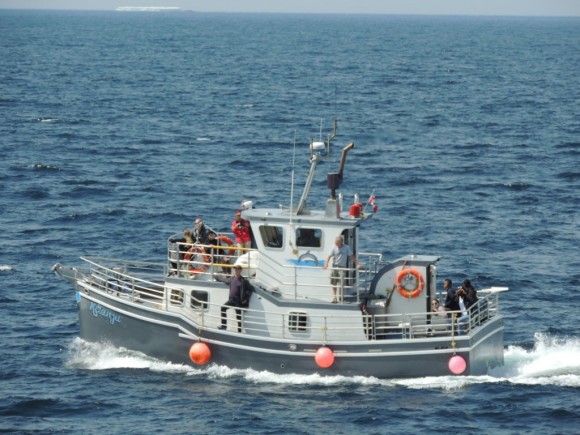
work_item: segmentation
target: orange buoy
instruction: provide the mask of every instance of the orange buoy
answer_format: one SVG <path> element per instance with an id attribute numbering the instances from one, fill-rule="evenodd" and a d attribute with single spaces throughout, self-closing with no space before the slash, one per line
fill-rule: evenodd
<path id="1" fill-rule="evenodd" d="M 335 359 L 334 354 L 332 350 L 322 345 L 316 352 L 315 357 L 315 361 L 318 366 L 322 368 L 328 368 L 333 364 Z"/>
<path id="2" fill-rule="evenodd" d="M 211 262 L 211 256 L 207 255 L 202 247 L 194 245 L 187 252 L 184 257 L 185 262 L 189 263 L 189 271 L 195 274 L 203 273 L 208 269 Z M 201 263 L 199 262 L 200 256 L 202 261 Z M 194 261 L 196 263 L 190 263 Z"/>
<path id="3" fill-rule="evenodd" d="M 200 342 L 195 342 L 191 347 L 189 351 L 189 356 L 192 362 L 199 365 L 203 365 L 209 362 L 211 358 L 211 352 L 207 344 Z"/>
<path id="4" fill-rule="evenodd" d="M 458 375 L 462 374 L 466 369 L 467 368 L 467 364 L 464 358 L 458 355 L 453 355 L 450 359 L 448 363 L 448 366 L 450 370 L 453 374 Z"/>
<path id="5" fill-rule="evenodd" d="M 234 245 L 233 241 L 228 237 L 224 235 L 217 236 L 217 240 L 224 242 L 226 245 L 230 246 L 230 247 Z M 224 249 L 225 254 L 230 257 L 234 256 L 235 254 L 235 250 L 233 249 Z"/>
<path id="6" fill-rule="evenodd" d="M 396 278 L 396 283 L 399 294 L 406 298 L 414 298 L 419 296 L 423 290 L 425 286 L 425 282 L 423 276 L 415 269 L 402 269 L 398 274 Z"/>

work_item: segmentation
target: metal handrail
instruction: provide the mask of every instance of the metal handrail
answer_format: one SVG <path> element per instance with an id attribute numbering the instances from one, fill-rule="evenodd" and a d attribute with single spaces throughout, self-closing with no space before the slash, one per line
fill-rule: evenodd
<path id="1" fill-rule="evenodd" d="M 175 242 L 176 249 L 172 250 L 169 246 L 169 263 L 174 263 L 177 267 L 169 267 L 169 271 L 174 275 L 187 278 L 197 278 L 203 275 L 209 275 L 216 272 L 215 268 L 230 268 L 234 262 L 233 258 L 239 257 L 241 253 L 256 251 L 255 249 L 243 248 L 232 246 L 218 246 L 212 245 L 190 244 Z M 329 282 L 324 284 L 315 284 L 311 282 L 307 284 L 300 284 L 298 272 L 301 269 L 321 269 L 321 266 L 301 266 L 282 264 L 265 253 L 261 252 L 259 261 L 263 263 L 258 272 L 264 277 L 275 283 L 271 287 L 277 288 L 279 296 L 292 300 L 310 299 L 316 298 L 322 301 L 330 298 L 330 290 L 333 286 Z M 339 286 L 339 292 L 342 298 L 345 289 L 353 288 L 357 299 L 359 302 L 361 293 L 367 292 L 376 268 L 377 260 L 372 261 L 372 257 L 377 257 L 380 262 L 381 254 L 360 254 L 369 257 L 364 261 L 365 266 L 363 270 L 352 268 L 334 268 L 346 272 L 341 275 L 341 282 Z M 180 246 L 190 247 L 196 246 L 203 250 L 209 250 L 201 255 L 201 260 L 193 258 L 187 261 L 180 258 L 181 251 Z M 223 253 L 215 255 L 214 250 L 235 250 L 231 263 L 214 263 L 215 257 L 224 257 Z M 246 268 L 250 270 L 255 269 L 250 255 Z M 286 271 L 289 273 L 281 273 L 271 274 L 267 270 Z M 280 289 L 285 287 L 294 289 L 292 293 L 285 292 Z M 354 285 L 346 285 L 347 280 L 354 280 Z M 321 289 L 320 293 L 312 293 L 315 288 Z M 308 289 L 308 291 L 300 291 L 300 289 Z M 347 275 L 355 275 L 351 278 Z M 361 275 L 366 279 L 361 279 Z"/>
<path id="2" fill-rule="evenodd" d="M 289 330 L 288 313 L 266 313 L 271 320 L 269 322 L 257 320 L 263 318 L 264 312 L 245 308 L 237 308 L 241 311 L 243 331 L 247 335 L 264 336 L 260 332 L 268 331 L 268 338 L 279 339 L 298 338 L 302 341 L 326 342 L 330 341 L 337 342 L 360 341 L 366 336 L 366 340 L 415 339 L 438 338 L 451 338 L 458 335 L 463 335 L 498 315 L 498 313 L 489 311 L 485 320 L 471 321 L 467 322 L 468 328 L 463 332 L 457 321 L 460 312 L 448 312 L 451 316 L 445 325 L 431 323 L 427 316 L 434 313 L 423 312 L 403 314 L 392 314 L 370 315 L 360 314 L 328 315 L 308 315 L 308 324 L 304 326 L 302 332 Z M 211 324 L 219 325 L 221 321 L 221 316 L 211 314 L 212 310 L 208 309 L 200 313 L 206 320 L 207 329 L 212 329 Z M 489 295 L 494 300 L 498 295 Z M 360 324 L 353 326 L 353 322 Z"/>
<path id="3" fill-rule="evenodd" d="M 241 308 L 244 333 L 248 335 L 263 336 L 266 332 L 269 337 L 281 339 L 293 338 L 303 341 L 359 341 L 365 337 L 369 340 L 406 339 L 423 339 L 427 337 L 450 337 L 473 330 L 499 314 L 498 293 L 482 295 L 478 306 L 470 307 L 468 320 L 462 325 L 458 320 L 462 312 L 447 312 L 452 316 L 446 324 L 438 324 L 432 321 L 437 313 L 423 312 L 403 314 L 380 314 L 374 315 L 354 313 L 328 316 L 308 314 L 306 324 L 292 331 L 289 326 L 288 313 L 277 313 Z M 147 275 L 159 269 L 161 265 L 144 262 L 125 263 L 122 267 L 107 267 L 106 263 L 119 261 L 112 259 L 103 259 L 83 258 L 90 266 L 90 285 L 119 298 L 135 303 L 147 304 L 151 308 L 165 310 L 184 310 L 188 318 L 194 318 L 202 329 L 215 329 L 221 322 L 220 305 L 197 299 L 177 289 L 173 289 L 155 281 L 134 276 L 130 271 L 137 269 Z M 191 307 L 193 301 L 197 307 Z"/>

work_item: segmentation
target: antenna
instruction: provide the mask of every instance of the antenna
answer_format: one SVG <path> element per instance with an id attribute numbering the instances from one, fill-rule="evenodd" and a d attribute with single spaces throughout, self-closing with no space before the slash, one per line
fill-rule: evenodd
<path id="1" fill-rule="evenodd" d="M 336 136 L 337 128 L 337 119 L 336 116 L 333 120 L 333 129 L 332 133 L 328 135 L 327 148 L 327 157 L 330 157 L 330 149 L 332 141 Z"/>
<path id="2" fill-rule="evenodd" d="M 290 224 L 292 224 L 293 205 L 294 187 L 295 162 L 296 140 L 296 129 L 294 133 L 293 155 L 292 161 L 291 182 L 291 188 L 290 209 Z"/>

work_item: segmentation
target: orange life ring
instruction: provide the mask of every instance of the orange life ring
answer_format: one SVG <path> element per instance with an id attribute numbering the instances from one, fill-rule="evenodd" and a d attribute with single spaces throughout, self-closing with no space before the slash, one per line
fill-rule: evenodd
<path id="1" fill-rule="evenodd" d="M 197 262 L 194 264 L 189 264 L 189 271 L 193 273 L 203 273 L 208 269 L 211 262 L 211 256 L 205 254 L 205 250 L 199 246 L 192 246 L 187 252 L 184 257 L 185 262 L 189 262 L 195 257 L 201 254 L 202 262 Z"/>
<path id="2" fill-rule="evenodd" d="M 425 286 L 424 277 L 415 269 L 402 269 L 398 274 L 396 280 L 397 290 L 403 297 L 408 298 L 414 298 L 419 296 L 423 290 Z"/>
<path id="3" fill-rule="evenodd" d="M 224 235 L 221 235 L 217 237 L 217 241 L 221 241 L 225 243 L 229 246 L 233 246 L 234 242 L 228 237 Z M 224 248 L 223 252 L 224 250 L 225 255 L 230 257 L 234 256 L 236 250 L 232 249 L 226 250 Z"/>

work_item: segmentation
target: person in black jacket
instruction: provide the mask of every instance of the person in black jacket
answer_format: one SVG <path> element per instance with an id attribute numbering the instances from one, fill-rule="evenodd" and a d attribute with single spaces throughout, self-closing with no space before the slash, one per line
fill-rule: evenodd
<path id="1" fill-rule="evenodd" d="M 462 301 L 465 309 L 462 315 L 458 320 L 459 328 L 460 332 L 467 332 L 467 328 L 466 324 L 469 323 L 470 315 L 476 314 L 479 307 L 476 305 L 478 301 L 477 293 L 475 289 L 471 284 L 470 280 L 467 279 L 463 281 L 463 285 L 459 287 L 455 293 L 455 297 L 460 305 L 460 297 Z"/>
<path id="2" fill-rule="evenodd" d="M 208 244 L 208 230 L 203 222 L 200 218 L 196 218 L 194 225 L 194 228 L 191 234 L 194 242 L 200 244 L 204 245 Z"/>
<path id="3" fill-rule="evenodd" d="M 456 292 L 456 299 L 462 296 L 464 304 L 466 310 L 468 310 L 477 303 L 478 299 L 476 290 L 472 285 L 469 279 L 463 281 L 463 285 L 459 287 Z"/>
<path id="4" fill-rule="evenodd" d="M 446 295 L 444 303 L 444 307 L 446 311 L 460 311 L 460 308 L 458 300 L 456 296 L 456 290 L 453 288 L 451 279 L 445 279 L 443 285 L 444 290 L 446 291 Z M 451 316 L 451 314 L 448 315 Z"/>

